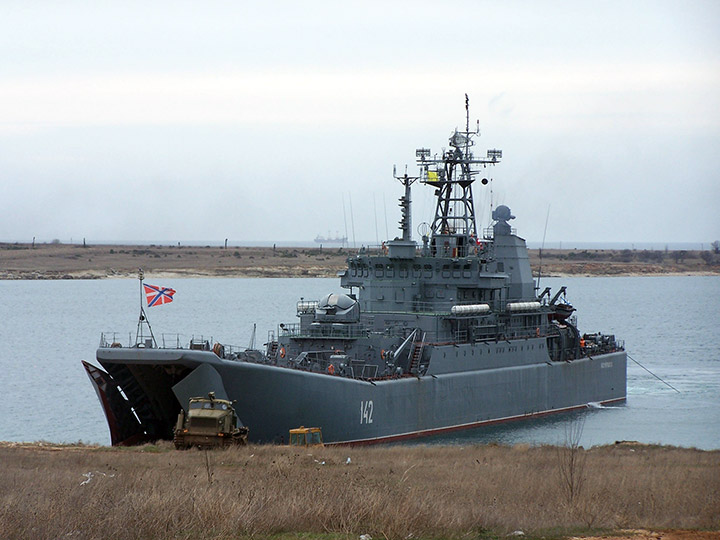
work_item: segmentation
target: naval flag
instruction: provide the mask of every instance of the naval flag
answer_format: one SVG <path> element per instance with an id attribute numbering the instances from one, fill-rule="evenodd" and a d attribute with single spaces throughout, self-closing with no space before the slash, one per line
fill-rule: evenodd
<path id="1" fill-rule="evenodd" d="M 173 301 L 173 296 L 176 292 L 174 289 L 143 284 L 147 300 L 148 307 L 169 303 Z"/>

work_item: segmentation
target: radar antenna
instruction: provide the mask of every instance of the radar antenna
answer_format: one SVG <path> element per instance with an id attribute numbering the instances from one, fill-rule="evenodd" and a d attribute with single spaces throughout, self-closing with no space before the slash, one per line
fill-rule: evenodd
<path id="1" fill-rule="evenodd" d="M 475 167 L 497 164 L 502 156 L 502 150 L 487 150 L 487 158 L 475 158 L 471 150 L 475 143 L 474 138 L 479 135 L 479 127 L 471 132 L 470 128 L 469 97 L 465 93 L 466 123 L 464 132 L 456 129 L 449 139 L 450 150 L 443 150 L 442 156 L 432 155 L 429 148 L 416 149 L 417 162 L 420 167 L 422 182 L 435 188 L 435 193 L 437 198 L 435 216 L 431 226 L 433 253 L 445 256 L 467 256 L 477 243 L 478 238 L 472 189 L 472 185 L 478 172 Z M 487 180 L 483 179 L 483 185 L 487 184 Z"/>

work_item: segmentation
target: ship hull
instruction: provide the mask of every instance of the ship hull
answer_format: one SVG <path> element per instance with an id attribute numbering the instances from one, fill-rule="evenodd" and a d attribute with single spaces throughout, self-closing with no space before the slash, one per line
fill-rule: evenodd
<path id="1" fill-rule="evenodd" d="M 493 148 L 484 159 L 470 151 L 478 131 L 455 131 L 449 141 L 451 149 L 438 155 L 423 147 L 416 151 L 419 177 L 395 176 L 405 188 L 400 200 L 401 235 L 377 248 L 363 247 L 347 256 L 347 268 L 337 274 L 347 294 L 328 294 L 317 301 L 298 301 L 295 324 L 281 323 L 269 333 L 265 351 L 239 349 L 205 341 L 191 339 L 190 349 L 157 349 L 155 340 L 139 331 L 147 320 L 141 308 L 135 345 L 125 348 L 102 337 L 96 358 L 107 372 L 86 366 L 106 413 L 113 443 L 170 438 L 179 411 L 191 398 L 209 394 L 235 401 L 236 414 L 249 429 L 249 441 L 282 442 L 290 429 L 305 426 L 322 427 L 324 441 L 334 444 L 365 444 L 434 434 L 626 399 L 626 356 L 623 343 L 602 332 L 581 335 L 570 315 L 576 310 L 565 299 L 565 286 L 552 297 L 550 287 L 537 296 L 539 283 L 533 279 L 525 240 L 515 234 L 508 221 L 516 218 L 505 204 L 492 209 L 493 226 L 478 235 L 471 187 L 481 168 L 497 164 L 503 152 Z M 411 186 L 418 179 L 435 190 L 435 217 L 424 233 L 422 248 L 413 240 Z"/>
<path id="2" fill-rule="evenodd" d="M 624 401 L 626 389 L 626 353 L 620 351 L 564 362 L 543 362 L 422 376 L 367 381 L 264 364 L 223 360 L 210 352 L 185 350 L 99 349 L 98 362 L 115 378 L 124 373 L 124 385 L 132 376 L 134 392 L 124 392 L 133 410 L 140 411 L 142 426 L 149 438 L 166 436 L 183 401 L 189 396 L 206 395 L 210 390 L 237 402 L 235 407 L 239 418 L 250 429 L 249 440 L 255 442 L 284 442 L 289 429 L 301 426 L 320 426 L 326 443 L 364 444 L 406 439 L 570 410 L 591 404 Z"/>

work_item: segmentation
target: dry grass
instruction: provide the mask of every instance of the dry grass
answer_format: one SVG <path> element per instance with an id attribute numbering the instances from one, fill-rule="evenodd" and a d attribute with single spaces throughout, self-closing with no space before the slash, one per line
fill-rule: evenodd
<path id="1" fill-rule="evenodd" d="M 329 448 L 300 451 L 286 447 L 256 446 L 214 451 L 176 451 L 168 444 L 129 449 L 79 448 L 0 447 L 0 538 L 213 538 L 264 537 L 292 532 L 329 533 L 357 536 L 368 532 L 373 538 L 474 537 L 487 533 L 504 534 L 518 529 L 535 534 L 555 534 L 589 528 L 720 528 L 720 453 L 662 447 L 632 446 L 601 447 L 585 452 L 584 484 L 571 505 L 564 498 L 557 448 L 517 446 Z"/>

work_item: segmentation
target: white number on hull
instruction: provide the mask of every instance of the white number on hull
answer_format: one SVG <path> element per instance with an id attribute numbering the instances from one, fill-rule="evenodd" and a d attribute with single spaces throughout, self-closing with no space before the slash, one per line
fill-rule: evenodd
<path id="1" fill-rule="evenodd" d="M 361 401 L 360 410 L 360 424 L 369 424 L 373 422 L 372 416 L 373 412 L 373 403 L 372 399 L 367 401 Z"/>

